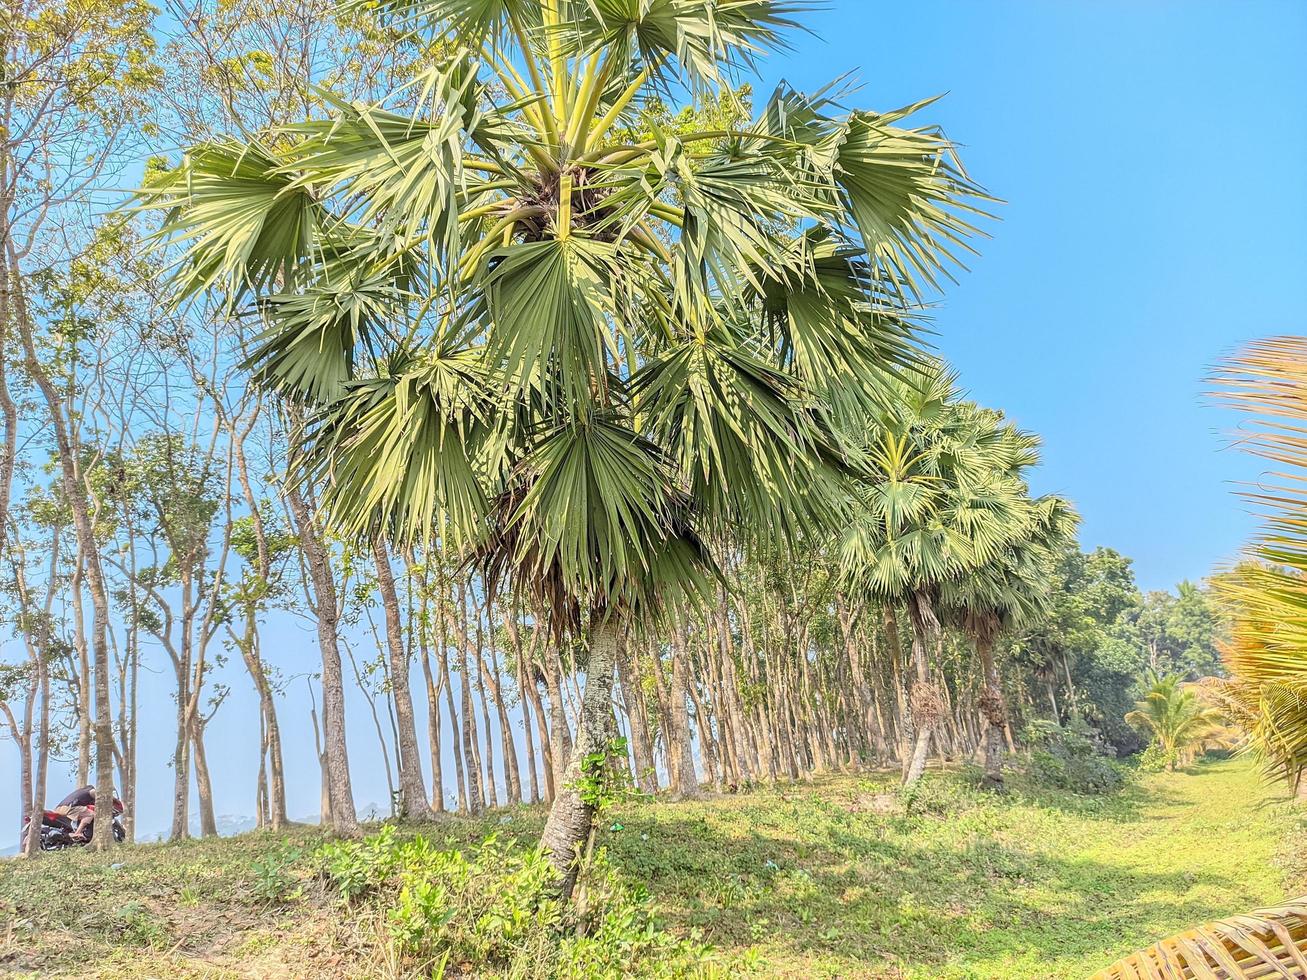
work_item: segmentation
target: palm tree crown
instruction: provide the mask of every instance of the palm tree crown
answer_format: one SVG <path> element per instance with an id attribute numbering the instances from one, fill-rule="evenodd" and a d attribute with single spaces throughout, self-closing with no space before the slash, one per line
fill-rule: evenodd
<path id="1" fill-rule="evenodd" d="M 801 4 L 768 0 L 423 0 L 383 4 L 382 14 L 413 29 L 441 54 L 393 101 L 405 109 L 329 101 L 330 116 L 259 134 L 253 142 L 222 141 L 199 146 L 147 194 L 169 212 L 162 236 L 185 251 L 177 276 L 181 295 L 215 289 L 234 303 L 252 302 L 268 325 L 248 360 L 259 380 L 309 408 L 305 472 L 323 479 L 326 508 L 340 531 L 356 535 L 379 522 L 399 540 L 432 539 L 479 548 L 491 569 L 548 598 L 556 610 L 628 606 L 701 582 L 708 564 L 701 536 L 745 530 L 784 538 L 839 511 L 831 480 L 848 459 L 833 418 L 851 405 L 872 403 L 883 368 L 912 356 L 907 315 L 965 244 L 980 195 L 937 130 L 903 125 L 916 107 L 886 114 L 841 110 L 833 90 L 807 97 L 783 85 L 754 120 L 720 129 L 640 129 L 638 111 L 648 95 L 683 90 L 723 98 L 724 82 L 761 52 L 781 45 Z"/>

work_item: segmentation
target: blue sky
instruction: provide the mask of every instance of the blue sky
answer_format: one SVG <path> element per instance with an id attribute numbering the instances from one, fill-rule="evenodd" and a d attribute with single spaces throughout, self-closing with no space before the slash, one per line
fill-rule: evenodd
<path id="1" fill-rule="evenodd" d="M 1083 543 L 1110 545 L 1133 557 L 1142 587 L 1165 588 L 1235 555 L 1254 523 L 1232 494 L 1232 482 L 1255 479 L 1260 467 L 1226 447 L 1235 419 L 1205 403 L 1203 377 L 1214 361 L 1252 337 L 1307 330 L 1307 190 L 1301 167 L 1307 153 L 1307 7 L 1301 0 L 1003 0 L 890 4 L 832 0 L 790 54 L 767 60 L 760 95 L 781 77 L 806 90 L 851 71 L 862 81 L 856 104 L 882 110 L 945 94 L 920 115 L 963 145 L 963 160 L 972 176 L 1005 201 L 978 256 L 935 311 L 936 343 L 976 399 L 1003 409 L 1046 439 L 1040 489 L 1071 495 L 1083 513 Z"/>
<path id="2" fill-rule="evenodd" d="M 1256 336 L 1307 330 L 1307 183 L 1302 174 L 1307 148 L 1307 7 L 1301 0 L 922 0 L 898 4 L 831 0 L 791 51 L 763 62 L 759 100 L 781 79 L 810 90 L 851 71 L 863 84 L 851 104 L 883 110 L 943 94 L 919 119 L 940 124 L 960 144 L 970 174 L 1005 202 L 975 260 L 935 310 L 936 343 L 976 399 L 1001 408 L 1045 438 L 1044 463 L 1036 488 L 1073 497 L 1083 515 L 1082 543 L 1110 545 L 1133 557 L 1141 586 L 1166 589 L 1182 578 L 1196 579 L 1236 554 L 1254 525 L 1232 493 L 1235 482 L 1255 479 L 1261 467 L 1227 447 L 1235 419 L 1203 402 L 1203 376 L 1215 360 Z M 209 746 L 219 813 L 250 814 L 258 739 L 256 707 L 239 662 L 220 677 L 234 691 L 210 727 Z M 160 654 L 141 677 L 148 724 L 141 746 L 141 829 L 164 829 L 168 821 L 171 683 Z M 295 682 L 281 705 L 292 815 L 316 813 L 319 793 L 303 680 Z M 386 788 L 366 703 L 352 691 L 347 710 L 356 795 L 360 803 L 386 800 Z M 283 616 L 269 623 L 264 655 L 289 675 L 318 669 L 315 637 L 301 622 Z M 16 756 L 0 749 L 0 792 L 16 783 Z M 55 767 L 50 798 L 62 796 L 68 773 Z"/>

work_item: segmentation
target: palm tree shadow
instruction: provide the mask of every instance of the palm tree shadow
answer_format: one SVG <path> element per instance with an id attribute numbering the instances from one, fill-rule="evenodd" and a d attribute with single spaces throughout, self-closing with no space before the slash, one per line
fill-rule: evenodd
<path id="1" fill-rule="evenodd" d="M 982 964 L 1001 964 L 1017 958 L 1101 957 L 1104 963 L 1158 937 L 1157 922 L 1174 921 L 1177 927 L 1231 913 L 1202 896 L 1238 893 L 1238 883 L 1212 872 L 1154 870 L 1065 856 L 1006 843 L 972 813 L 956 819 L 977 821 L 977 830 L 962 833 L 946 819 L 842 812 L 840 803 L 822 808 L 819 823 L 788 827 L 760 806 L 731 801 L 739 819 L 719 820 L 699 805 L 641 810 L 630 818 L 620 834 L 606 834 L 603 841 L 616 867 L 647 884 L 673 928 L 728 950 L 759 946 L 766 957 L 815 959 L 842 976 L 910 966 L 927 968 L 969 962 L 988 977 Z M 1139 819 L 1137 807 L 1124 810 Z"/>

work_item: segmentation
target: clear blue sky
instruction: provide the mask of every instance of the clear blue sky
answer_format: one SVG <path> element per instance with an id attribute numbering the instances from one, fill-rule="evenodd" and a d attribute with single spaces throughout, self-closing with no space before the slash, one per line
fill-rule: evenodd
<path id="1" fill-rule="evenodd" d="M 1254 479 L 1261 468 L 1225 447 L 1234 419 L 1203 402 L 1203 375 L 1215 360 L 1252 337 L 1307 330 L 1307 5 L 1300 0 L 939 0 L 898 3 L 835 0 L 808 20 L 814 36 L 801 37 L 793 52 L 764 63 L 764 78 L 809 90 L 846 71 L 862 80 L 857 105 L 890 109 L 939 93 L 946 97 L 921 113 L 961 144 L 969 173 L 1006 202 L 968 273 L 944 297 L 936 316 L 937 344 L 975 398 L 1005 410 L 1046 439 L 1041 489 L 1070 495 L 1082 510 L 1084 545 L 1110 545 L 1133 557 L 1142 587 L 1165 588 L 1182 578 L 1196 578 L 1237 552 L 1254 523 L 1231 493 L 1231 482 Z"/>
<path id="2" fill-rule="evenodd" d="M 1307 57 L 1307 2 L 1299 0 L 939 0 L 894 3 L 834 0 L 807 19 L 814 33 L 797 38 L 795 51 L 765 60 L 759 99 L 781 78 L 809 90 L 851 71 L 863 81 L 853 104 L 884 110 L 945 93 L 920 119 L 939 123 L 960 144 L 971 174 L 1006 202 L 970 270 L 944 297 L 936 314 L 937 344 L 975 398 L 1006 411 L 1045 438 L 1045 464 L 1037 488 L 1072 496 L 1084 516 L 1083 544 L 1113 546 L 1134 558 L 1141 586 L 1166 589 L 1182 578 L 1196 579 L 1236 553 L 1254 525 L 1232 494 L 1234 481 L 1256 479 L 1260 466 L 1225 447 L 1233 418 L 1203 403 L 1203 375 L 1215 360 L 1248 339 L 1279 332 L 1307 332 Z M 210 727 L 209 746 L 219 813 L 250 814 L 258 739 L 257 708 L 239 662 L 221 672 L 233 693 Z M 142 679 L 147 729 L 141 745 L 140 825 L 145 832 L 165 828 L 168 820 L 171 683 L 160 654 Z M 293 815 L 317 812 L 319 791 L 302 680 L 280 706 Z M 351 692 L 347 713 L 356 794 L 360 803 L 387 799 L 367 705 Z M 287 675 L 318 669 L 312 631 L 285 617 L 269 623 L 264 654 Z M 16 784 L 16 755 L 0 750 L 0 794 Z M 68 773 L 55 767 L 50 798 L 63 795 Z"/>

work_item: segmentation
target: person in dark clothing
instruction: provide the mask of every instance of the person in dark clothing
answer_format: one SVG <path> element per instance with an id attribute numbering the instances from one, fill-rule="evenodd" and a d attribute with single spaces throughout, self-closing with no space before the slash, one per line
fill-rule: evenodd
<path id="1" fill-rule="evenodd" d="M 69 817 L 74 823 L 73 839 L 86 841 L 91 836 L 94 818 L 95 790 L 93 786 L 87 785 L 75 790 L 63 799 L 55 808 L 55 812 Z"/>
<path id="2" fill-rule="evenodd" d="M 96 796 L 94 786 L 86 785 L 75 790 L 69 794 L 55 807 L 55 811 L 65 815 L 73 806 L 82 807 L 90 805 L 94 805 Z"/>

